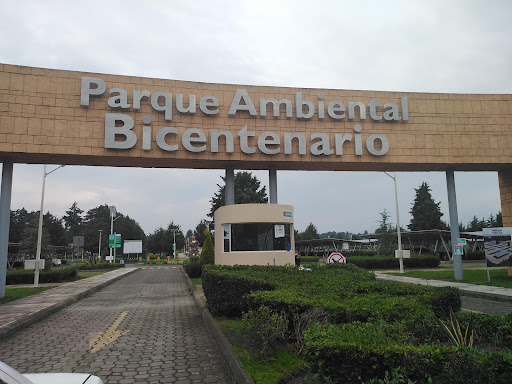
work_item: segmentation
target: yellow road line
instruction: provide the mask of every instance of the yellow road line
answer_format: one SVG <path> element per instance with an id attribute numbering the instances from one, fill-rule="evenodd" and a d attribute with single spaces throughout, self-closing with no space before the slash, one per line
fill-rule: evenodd
<path id="1" fill-rule="evenodd" d="M 484 314 L 484 312 L 474 310 L 466 309 L 462 308 L 461 311 L 463 311 L 473 313 Z"/>
<path id="2" fill-rule="evenodd" d="M 113 342 L 123 335 L 128 333 L 130 331 L 121 331 L 117 330 L 117 328 L 127 315 L 129 313 L 127 311 L 123 311 L 109 327 L 103 332 L 92 334 L 89 341 L 90 349 L 91 354 L 96 352 L 100 350 L 107 345 Z"/>

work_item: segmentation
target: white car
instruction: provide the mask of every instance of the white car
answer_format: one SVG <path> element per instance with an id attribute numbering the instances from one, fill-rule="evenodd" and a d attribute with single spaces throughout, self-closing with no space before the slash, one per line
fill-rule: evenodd
<path id="1" fill-rule="evenodd" d="M 60 259 L 56 258 L 52 258 L 52 264 L 55 266 L 61 265 L 62 263 L 62 261 Z"/>
<path id="2" fill-rule="evenodd" d="M 22 374 L 6 364 L 0 361 L 0 383 L 13 384 L 104 384 L 102 380 L 98 377 L 90 374 L 82 373 L 40 373 Z"/>

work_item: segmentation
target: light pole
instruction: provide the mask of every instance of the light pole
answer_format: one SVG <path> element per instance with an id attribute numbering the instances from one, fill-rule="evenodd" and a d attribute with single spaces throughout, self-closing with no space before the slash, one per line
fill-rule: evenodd
<path id="1" fill-rule="evenodd" d="M 171 230 L 173 233 L 173 258 L 177 257 L 176 256 L 176 242 L 175 237 L 176 229 L 171 229 Z"/>
<path id="2" fill-rule="evenodd" d="M 47 166 L 46 164 L 44 165 L 43 176 L 42 191 L 41 198 L 41 202 L 39 220 L 38 235 L 36 253 L 36 258 L 34 278 L 34 287 L 38 287 L 39 281 L 39 264 L 41 253 L 42 232 L 43 216 L 44 197 L 45 191 L 45 181 L 47 176 L 55 171 L 60 168 L 64 167 L 64 165 L 61 165 L 49 172 L 46 172 Z"/>
<path id="3" fill-rule="evenodd" d="M 98 246 L 99 253 L 98 251 L 99 260 L 101 260 L 101 237 L 103 230 L 98 230 L 99 232 L 99 248 Z"/>
<path id="4" fill-rule="evenodd" d="M 113 229 L 114 215 L 115 217 L 117 213 L 116 211 L 116 207 L 114 206 L 109 206 L 110 213 L 111 217 L 111 224 L 110 235 L 113 235 Z M 109 248 L 109 260 L 111 264 L 113 261 L 113 254 L 112 256 L 113 247 Z M 115 236 L 114 239 L 113 245 L 114 247 L 116 246 L 115 241 Z"/>
<path id="5" fill-rule="evenodd" d="M 394 183 L 395 197 L 396 208 L 397 226 L 398 248 L 399 257 L 400 273 L 404 273 L 403 258 L 401 239 L 400 225 L 399 220 L 399 213 L 398 196 L 397 191 L 396 172 L 394 172 L 392 176 L 386 172 L 384 172 L 386 175 L 393 179 Z"/>

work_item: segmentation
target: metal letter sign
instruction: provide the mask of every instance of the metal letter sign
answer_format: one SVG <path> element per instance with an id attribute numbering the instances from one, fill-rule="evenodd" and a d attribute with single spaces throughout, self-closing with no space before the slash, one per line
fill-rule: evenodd
<path id="1" fill-rule="evenodd" d="M 117 234 L 115 235 L 116 237 L 116 248 L 121 248 L 121 234 Z"/>
<path id="2" fill-rule="evenodd" d="M 109 248 L 113 248 L 114 246 L 114 236 L 115 236 L 114 234 L 110 234 L 109 237 Z"/>

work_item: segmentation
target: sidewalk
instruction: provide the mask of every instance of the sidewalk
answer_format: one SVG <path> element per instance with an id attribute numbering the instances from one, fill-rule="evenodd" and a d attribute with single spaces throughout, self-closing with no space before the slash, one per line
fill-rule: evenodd
<path id="1" fill-rule="evenodd" d="M 455 287 L 459 288 L 461 295 L 462 295 L 498 301 L 512 302 L 512 289 L 508 288 L 488 286 L 454 282 L 449 281 L 431 280 L 401 276 L 391 275 L 380 272 L 375 272 L 377 280 L 384 281 L 395 281 L 399 282 L 432 286 L 439 287 Z"/>
<path id="2" fill-rule="evenodd" d="M 59 310 L 100 289 L 122 277 L 127 275 L 137 270 L 139 268 L 126 267 L 95 276 L 85 279 L 63 284 L 59 284 L 56 288 L 45 291 L 38 294 L 0 305 L 0 340 L 19 329 L 34 323 L 50 314 Z"/>

